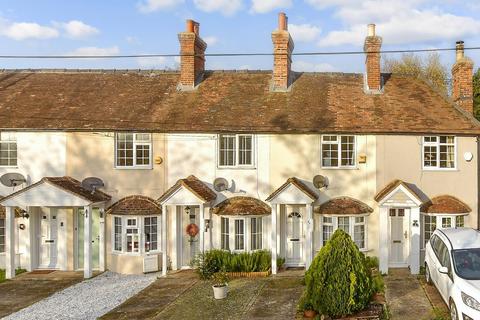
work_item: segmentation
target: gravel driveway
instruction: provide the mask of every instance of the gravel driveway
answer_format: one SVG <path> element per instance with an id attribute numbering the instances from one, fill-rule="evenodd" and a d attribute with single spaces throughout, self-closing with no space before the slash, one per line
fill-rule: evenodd
<path id="1" fill-rule="evenodd" d="M 114 308 L 149 285 L 157 278 L 157 274 L 139 275 L 121 275 L 110 272 L 106 272 L 96 277 L 82 282 L 62 290 L 47 298 L 17 312 L 12 314 L 4 319 L 95 319 L 101 316 Z"/>

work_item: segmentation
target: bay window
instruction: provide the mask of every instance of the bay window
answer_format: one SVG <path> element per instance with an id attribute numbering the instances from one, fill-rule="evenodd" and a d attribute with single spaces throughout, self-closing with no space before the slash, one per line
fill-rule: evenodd
<path id="1" fill-rule="evenodd" d="M 424 136 L 423 139 L 423 169 L 456 169 L 456 140 L 455 136 Z"/>
<path id="2" fill-rule="evenodd" d="M 221 249 L 225 250 L 229 250 L 230 249 L 229 242 L 230 239 L 229 234 L 229 219 L 227 218 L 221 217 Z"/>
<path id="3" fill-rule="evenodd" d="M 160 237 L 159 226 L 159 216 L 114 216 L 112 220 L 112 234 L 113 252 L 122 253 L 139 254 L 158 251 L 160 247 L 159 242 Z"/>
<path id="4" fill-rule="evenodd" d="M 0 132 L 0 167 L 13 167 L 17 166 L 17 143 L 16 134 L 13 132 Z"/>
<path id="5" fill-rule="evenodd" d="M 0 253 L 4 253 L 5 251 L 5 218 L 0 218 Z"/>
<path id="6" fill-rule="evenodd" d="M 222 216 L 220 219 L 220 247 L 222 250 L 243 251 L 248 251 L 263 250 L 263 219 L 259 216 L 248 216 L 244 217 L 232 216 Z"/>
<path id="7" fill-rule="evenodd" d="M 465 223 L 465 215 L 437 214 L 429 214 L 421 213 L 422 217 L 421 221 L 422 225 L 422 246 L 424 249 L 426 244 L 429 241 L 433 233 L 436 229 L 464 227 Z"/>
<path id="8" fill-rule="evenodd" d="M 343 135 L 339 136 L 335 135 L 323 135 L 321 138 L 321 155 L 322 167 L 327 168 L 351 168 L 356 165 L 355 156 L 355 136 L 351 135 Z"/>
<path id="9" fill-rule="evenodd" d="M 258 250 L 262 248 L 262 219 L 260 218 L 251 218 L 251 250 Z"/>
<path id="10" fill-rule="evenodd" d="M 322 240 L 323 246 L 330 240 L 333 234 L 337 229 L 341 229 L 351 236 L 352 239 L 358 247 L 360 249 L 367 250 L 366 239 L 366 216 L 323 216 L 321 220 Z"/>
<path id="11" fill-rule="evenodd" d="M 218 167 L 250 167 L 254 165 L 254 139 L 252 134 L 223 134 L 218 136 Z"/>
<path id="12" fill-rule="evenodd" d="M 152 138 L 150 133 L 117 133 L 115 136 L 115 147 L 116 151 L 115 164 L 117 168 L 133 168 L 150 169 L 152 166 Z"/>
<path id="13" fill-rule="evenodd" d="M 243 251 L 245 248 L 245 221 L 242 219 L 235 219 L 235 245 L 234 247 L 236 251 Z"/>

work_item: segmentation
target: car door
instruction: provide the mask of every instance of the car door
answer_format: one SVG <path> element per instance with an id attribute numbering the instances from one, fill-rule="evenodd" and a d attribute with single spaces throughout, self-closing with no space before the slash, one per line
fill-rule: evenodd
<path id="1" fill-rule="evenodd" d="M 452 268 L 451 264 L 450 253 L 446 245 L 441 239 L 437 239 L 438 244 L 437 248 L 437 252 L 438 264 L 436 270 L 437 277 L 436 284 L 437 288 L 444 300 L 444 301 L 448 301 L 450 289 L 453 283 Z M 445 267 L 448 269 L 448 273 L 443 273 L 439 272 L 440 267 Z"/>
<path id="2" fill-rule="evenodd" d="M 433 235 L 431 239 L 430 240 L 431 250 L 427 253 L 428 255 L 428 259 L 427 261 L 430 273 L 430 276 L 433 283 L 437 285 L 438 275 L 438 269 L 440 265 L 440 262 L 438 258 L 438 247 L 441 241 L 436 235 Z"/>

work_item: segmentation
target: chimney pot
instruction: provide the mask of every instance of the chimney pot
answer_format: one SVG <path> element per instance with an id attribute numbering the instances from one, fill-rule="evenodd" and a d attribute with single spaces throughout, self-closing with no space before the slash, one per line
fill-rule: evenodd
<path id="1" fill-rule="evenodd" d="M 272 31 L 272 38 L 274 54 L 272 89 L 274 91 L 278 91 L 283 92 L 288 91 L 290 85 L 292 81 L 291 65 L 292 59 L 292 52 L 294 48 L 294 43 L 288 31 L 288 18 L 284 12 L 278 14 L 278 30 Z"/>
<path id="2" fill-rule="evenodd" d="M 375 35 L 375 29 L 376 25 L 374 24 L 368 24 L 368 36 L 370 37 L 374 37 Z"/>
<path id="3" fill-rule="evenodd" d="M 464 41 L 457 41 L 456 44 L 456 60 L 457 62 L 464 58 Z"/>
<path id="4" fill-rule="evenodd" d="M 190 32 L 193 33 L 194 31 L 194 21 L 189 19 L 189 20 L 186 21 L 186 32 Z"/>
<path id="5" fill-rule="evenodd" d="M 205 58 L 204 54 L 207 47 L 206 43 L 201 38 L 199 34 L 199 23 L 189 19 L 186 22 L 186 32 L 182 32 L 177 35 L 180 43 L 180 82 L 178 88 L 181 90 L 186 91 L 193 90 L 202 79 L 205 67 Z"/>
<path id="6" fill-rule="evenodd" d="M 279 24 L 278 29 L 281 30 L 287 31 L 288 29 L 288 19 L 285 13 L 281 12 L 280 14 L 279 12 L 278 22 Z"/>
<path id="7" fill-rule="evenodd" d="M 366 88 L 365 92 L 373 94 L 380 94 L 382 89 L 382 83 L 381 70 L 380 59 L 381 61 L 380 53 L 382 42 L 382 38 L 376 35 L 375 28 L 375 24 L 368 24 L 368 31 L 367 36 L 365 39 L 364 47 L 364 51 L 366 54 L 366 82 L 365 80 Z"/>

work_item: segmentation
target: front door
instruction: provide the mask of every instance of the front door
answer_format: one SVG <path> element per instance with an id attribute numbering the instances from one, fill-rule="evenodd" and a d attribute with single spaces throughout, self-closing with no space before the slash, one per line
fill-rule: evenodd
<path id="1" fill-rule="evenodd" d="M 183 207 L 183 209 L 180 213 L 182 224 L 182 254 L 181 267 L 190 267 L 192 259 L 200 252 L 199 233 L 195 236 L 190 236 L 187 232 L 187 227 L 191 224 L 195 224 L 198 228 L 200 223 L 199 211 L 200 211 L 198 206 L 194 206 L 190 207 Z"/>
<path id="2" fill-rule="evenodd" d="M 84 225 L 85 221 L 84 210 L 83 208 L 79 208 L 76 212 L 76 223 L 77 255 L 76 269 L 83 269 L 84 265 Z M 93 269 L 99 269 L 99 259 L 100 237 L 100 210 L 97 208 L 93 208 L 92 213 L 92 259 Z"/>
<path id="3" fill-rule="evenodd" d="M 392 208 L 389 210 L 390 224 L 390 243 L 389 266 L 392 267 L 408 267 L 408 249 L 409 227 L 408 218 L 406 215 L 406 209 L 400 208 Z"/>
<path id="4" fill-rule="evenodd" d="M 57 225 L 57 215 L 56 211 L 52 209 L 44 208 L 41 213 L 40 220 L 40 229 L 39 268 L 57 268 L 57 242 L 58 238 Z"/>
<path id="5" fill-rule="evenodd" d="M 302 215 L 298 212 L 290 212 L 287 217 L 287 223 L 286 252 L 287 250 L 286 259 L 286 264 L 290 266 L 299 266 L 304 263 L 303 256 L 303 243 L 304 239 L 303 230 L 303 219 Z"/>

